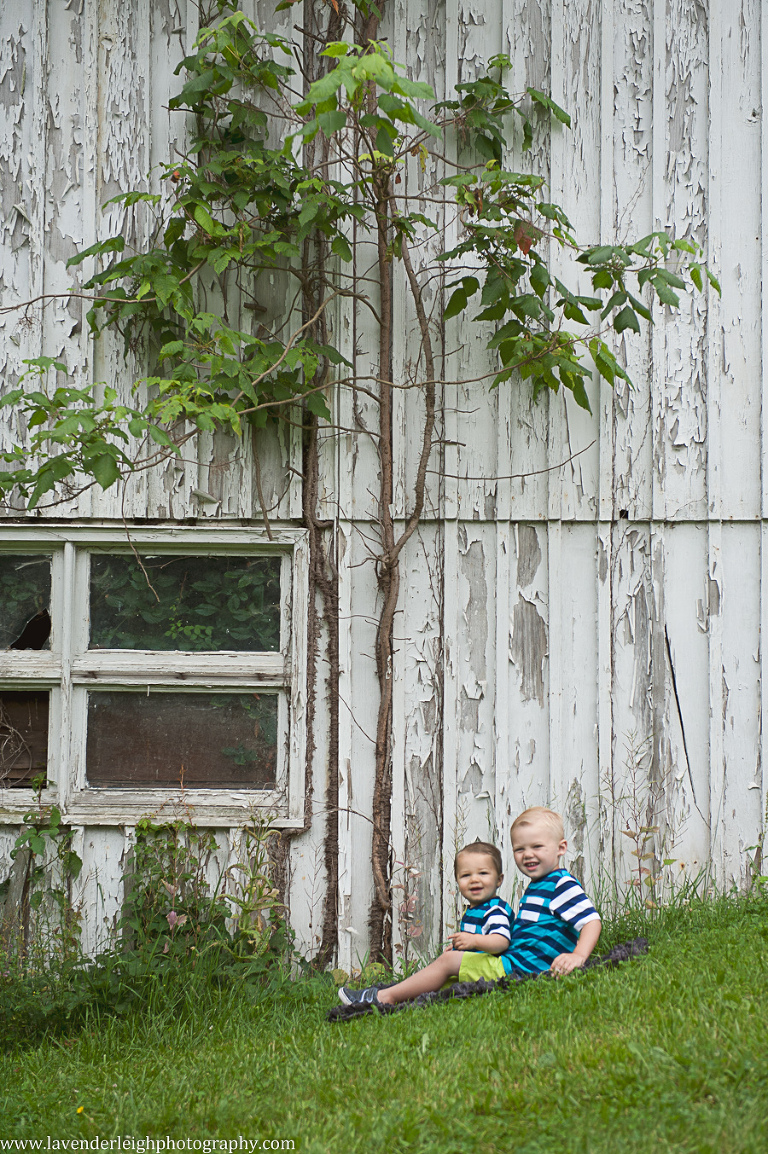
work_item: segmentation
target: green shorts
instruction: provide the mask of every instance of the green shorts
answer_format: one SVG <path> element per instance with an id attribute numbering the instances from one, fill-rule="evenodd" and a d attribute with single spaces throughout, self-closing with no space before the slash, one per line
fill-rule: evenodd
<path id="1" fill-rule="evenodd" d="M 505 976 L 505 970 L 501 957 L 483 952 L 468 952 L 464 953 L 460 966 L 458 980 L 464 982 L 473 982 L 483 979 L 490 981 L 495 981 Z"/>

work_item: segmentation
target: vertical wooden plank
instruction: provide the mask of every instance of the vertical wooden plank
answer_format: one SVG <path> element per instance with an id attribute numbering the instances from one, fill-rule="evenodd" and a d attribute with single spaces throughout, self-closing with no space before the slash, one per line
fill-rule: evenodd
<path id="1" fill-rule="evenodd" d="M 620 521 L 611 526 L 611 541 L 605 546 L 601 528 L 598 549 L 598 576 L 601 583 L 610 584 L 611 612 L 610 648 L 612 748 L 608 762 L 600 742 L 600 796 L 601 816 L 599 836 L 592 839 L 593 859 L 601 864 L 603 873 L 617 880 L 624 847 L 620 829 L 627 828 L 622 799 L 627 795 L 628 781 L 627 755 L 631 748 L 642 750 L 647 762 L 653 739 L 653 722 L 651 680 L 651 641 L 652 605 L 649 526 L 634 522 Z"/>
<path id="2" fill-rule="evenodd" d="M 615 0 L 613 49 L 613 94 L 605 92 L 604 99 L 611 99 L 613 111 L 613 169 L 609 180 L 615 189 L 615 238 L 625 244 L 650 233 L 654 228 L 651 160 L 653 125 L 654 13 L 664 8 L 650 0 Z M 648 434 L 651 421 L 650 357 L 652 333 L 648 328 L 640 335 L 611 333 L 612 345 L 629 372 L 634 387 L 617 380 L 613 393 L 612 471 L 613 515 L 646 520 L 651 514 L 652 437 Z"/>
<path id="3" fill-rule="evenodd" d="M 547 592 L 549 637 L 558 639 L 557 644 L 552 643 L 549 654 L 549 689 L 548 702 L 549 738 L 548 742 L 549 758 L 546 782 L 546 801 L 529 801 L 528 805 L 535 804 L 562 803 L 559 788 L 561 783 L 560 778 L 567 750 L 564 744 L 564 682 L 565 676 L 563 647 L 560 642 L 567 624 L 562 611 L 563 565 L 563 537 L 566 529 L 561 521 L 552 519 L 548 522 L 547 555 Z"/>
<path id="4" fill-rule="evenodd" d="M 0 184 L 0 284 L 5 305 L 35 299 L 44 291 L 45 198 L 44 193 L 46 149 L 45 74 L 47 31 L 45 7 L 27 1 L 0 9 L 0 163 L 5 177 Z M 41 354 L 42 303 L 38 302 L 28 310 L 8 313 L 0 317 L 0 369 L 9 385 L 14 386 L 25 369 L 23 361 Z M 2 449 L 8 449 L 25 441 L 27 430 L 23 419 L 12 413 L 3 422 Z"/>
<path id="5" fill-rule="evenodd" d="M 123 899 L 123 878 L 132 841 L 123 829 L 91 826 L 84 829 L 78 839 L 82 868 L 73 888 L 73 904 L 80 914 L 81 943 L 86 955 L 93 956 L 108 946 L 113 938 Z"/>
<path id="6" fill-rule="evenodd" d="M 513 528 L 508 519 L 502 520 L 500 516 L 496 523 L 495 594 L 493 602 L 495 624 L 494 717 L 494 783 L 493 806 L 495 816 L 496 842 L 502 854 L 505 874 L 510 881 L 514 868 L 509 849 L 509 830 L 514 778 L 510 755 L 510 720 L 511 708 L 510 685 L 510 587 L 512 552 L 514 547 Z M 508 484 L 505 484 L 503 496 L 508 497 Z"/>
<path id="7" fill-rule="evenodd" d="M 367 950 L 369 909 L 372 898 L 371 845 L 376 723 L 379 697 L 375 663 L 376 589 L 372 567 L 367 563 L 367 544 L 358 527 L 352 523 L 348 540 L 345 532 L 340 532 L 339 557 L 340 623 L 340 746 L 341 752 L 339 800 L 341 826 L 339 877 L 340 899 L 340 963 L 344 969 L 359 965 Z"/>
<path id="8" fill-rule="evenodd" d="M 440 665 L 440 626 L 442 611 L 442 554 L 435 546 L 435 524 L 440 502 L 442 390 L 436 386 L 436 423 L 425 488 L 422 525 L 401 555 L 400 611 L 395 622 L 393 725 L 393 793 L 391 826 L 396 887 L 393 897 L 393 942 L 401 956 L 433 953 L 441 934 L 440 918 L 442 799 L 439 728 L 442 708 Z M 394 506 L 398 519 L 396 533 L 402 533 L 415 501 L 416 474 L 422 451 L 426 412 L 425 397 L 426 359 L 413 295 L 403 262 L 393 264 L 395 287 L 393 303 L 393 376 L 396 387 L 393 398 Z M 409 260 L 422 289 L 422 302 L 428 321 L 437 374 L 442 364 L 441 296 L 431 275 L 439 268 L 432 262 L 442 246 L 444 223 L 443 209 L 429 199 L 419 200 L 420 191 L 430 198 L 444 173 L 444 161 L 408 157 L 398 172 L 395 185 L 396 207 L 423 213 L 438 224 L 437 233 L 422 226 L 415 242 L 409 244 Z M 443 65 L 437 33 L 441 19 L 435 4 L 415 0 L 398 0 L 393 11 L 393 50 L 395 59 L 405 64 L 409 79 L 431 83 L 437 99 L 443 99 Z M 410 923 L 402 906 L 418 894 L 414 923 Z"/>
<path id="9" fill-rule="evenodd" d="M 708 345 L 709 361 L 708 422 L 714 419 L 720 426 L 721 452 L 718 469 L 723 513 L 724 519 L 758 518 L 760 506 L 760 380 L 753 368 L 760 358 L 761 298 L 754 288 L 761 282 L 760 205 L 756 191 L 760 183 L 761 86 L 760 7 L 758 0 L 740 0 L 736 3 L 710 5 L 710 148 L 707 256 L 722 284 L 722 302 L 714 291 L 708 291 Z M 710 514 L 714 503 L 710 494 Z"/>
<path id="10" fill-rule="evenodd" d="M 581 839 L 582 877 L 587 861 L 593 858 L 592 844 L 596 841 L 599 851 L 602 841 L 598 800 L 604 780 L 612 778 L 613 742 L 613 683 L 612 522 L 614 511 L 613 481 L 616 433 L 613 392 L 595 374 L 599 428 L 599 461 L 597 513 L 597 562 L 595 569 L 597 608 L 596 624 L 597 636 L 597 787 L 594 795 L 581 801 L 582 826 L 574 831 Z M 613 0 L 605 0 L 601 15 L 600 76 L 601 89 L 600 110 L 600 243 L 610 244 L 615 242 L 614 167 L 614 65 L 615 13 Z M 575 812 L 570 819 L 579 822 Z"/>
<path id="11" fill-rule="evenodd" d="M 599 788 L 597 733 L 598 707 L 598 640 L 595 627 L 598 609 L 598 582 L 595 576 L 598 551 L 597 525 L 577 523 L 561 526 L 561 573 L 569 575 L 553 593 L 559 598 L 560 631 L 556 634 L 550 622 L 550 638 L 558 637 L 560 668 L 560 755 L 551 757 L 550 792 L 556 809 L 563 814 L 569 845 L 569 868 L 583 875 L 586 862 L 588 827 L 593 824 L 596 816 L 594 804 Z"/>
<path id="12" fill-rule="evenodd" d="M 760 746 L 761 758 L 760 789 L 758 793 L 761 805 L 761 872 L 765 874 L 766 868 L 763 859 L 766 841 L 768 818 L 768 691 L 766 640 L 768 636 L 768 468 L 765 463 L 768 449 L 768 117 L 761 115 L 761 213 L 760 217 L 761 255 L 761 383 L 760 468 L 761 493 L 760 498 L 761 523 L 760 647 L 761 725 Z M 761 101 L 761 110 L 768 108 L 768 0 L 761 0 L 760 17 Z"/>
<path id="13" fill-rule="evenodd" d="M 580 0 L 576 3 L 552 0 L 552 98 L 573 114 L 572 130 L 552 124 L 552 199 L 562 204 L 583 244 L 600 237 L 600 158 L 601 149 L 600 106 L 601 4 L 594 0 Z M 564 389 L 562 398 L 550 398 L 550 464 L 569 461 L 563 469 L 549 473 L 549 515 L 572 519 L 592 519 L 597 511 L 599 460 L 598 431 L 590 414 L 578 408 Z M 552 247 L 552 268 L 570 287 L 591 292 L 589 279 L 576 274 L 572 261 Z M 597 411 L 597 390 L 588 387 L 593 411 Z"/>
<path id="14" fill-rule="evenodd" d="M 711 548 L 706 524 L 684 523 L 656 529 L 653 538 L 654 617 L 653 621 L 654 747 L 649 783 L 652 792 L 662 798 L 662 832 L 677 839 L 673 856 L 680 856 L 687 864 L 703 865 L 708 859 L 710 827 L 714 828 L 714 801 L 710 801 L 711 767 L 716 758 L 709 747 L 714 738 L 722 748 L 722 727 L 710 726 L 712 666 L 712 635 L 722 629 L 719 600 L 708 570 Z"/>
<path id="15" fill-rule="evenodd" d="M 533 403 L 529 382 L 513 379 L 498 386 L 498 427 L 497 466 L 499 476 L 512 475 L 515 479 L 499 482 L 499 516 L 504 519 L 532 520 L 545 518 L 548 477 L 545 469 L 551 463 L 547 449 L 548 412 L 550 401 L 548 393 Z M 505 77 L 508 88 L 515 94 L 530 86 L 545 92 L 550 90 L 550 0 L 502 0 L 502 51 L 509 55 L 513 67 Z M 547 116 L 531 108 L 534 131 L 533 145 L 528 152 L 522 152 L 522 136 L 517 117 L 510 117 L 506 164 L 511 171 L 537 173 L 548 179 L 550 172 L 550 122 Z M 552 397 L 554 405 L 560 405 L 559 399 Z"/>
<path id="16" fill-rule="evenodd" d="M 720 371 L 722 363 L 720 311 L 712 293 L 707 314 L 708 342 L 706 352 L 707 387 L 707 422 L 706 467 L 709 557 L 708 564 L 709 639 L 710 791 L 719 800 L 717 807 L 711 807 L 713 866 L 718 874 L 725 869 L 729 849 L 724 829 L 726 776 L 725 728 L 726 686 L 723 621 L 723 580 L 721 464 L 722 460 Z M 720 0 L 711 0 L 709 10 L 709 96 L 710 130 L 708 160 L 708 208 L 711 220 L 722 220 L 721 167 L 723 85 L 722 66 L 722 10 Z M 708 257 L 718 272 L 718 238 L 710 233 Z"/>
<path id="17" fill-rule="evenodd" d="M 458 571 L 459 449 L 459 422 L 455 404 L 451 403 L 454 393 L 452 385 L 445 385 L 443 420 L 444 435 L 443 466 L 445 474 L 443 493 L 444 545 L 443 573 L 445 590 L 442 622 L 443 732 L 442 786 L 443 790 L 441 937 L 457 927 L 455 885 L 450 866 L 457 844 L 462 844 L 460 828 L 462 821 L 458 805 L 457 725 L 458 709 L 458 674 L 455 648 L 459 625 L 455 575 Z M 451 97 L 459 80 L 459 21 L 458 0 L 445 0 L 445 89 L 447 97 Z M 455 320 L 444 325 L 445 350 L 457 348 L 459 326 Z M 456 242 L 456 224 L 445 222 L 442 242 L 447 250 Z M 456 376 L 455 358 L 444 356 L 444 371 L 447 377 Z M 446 156 L 455 161 L 456 141 L 450 138 L 446 142 Z"/>
<path id="18" fill-rule="evenodd" d="M 722 703 L 720 721 L 722 728 L 722 796 L 718 825 L 720 841 L 713 864 L 718 869 L 717 878 L 720 887 L 743 886 L 750 880 L 748 862 L 759 844 L 764 814 L 760 807 L 762 781 L 760 753 L 760 568 L 760 531 L 756 524 L 730 523 L 722 526 L 721 602 L 719 606 L 723 638 L 727 640 L 722 662 Z"/>
<path id="19" fill-rule="evenodd" d="M 459 608 L 459 632 L 455 649 L 458 686 L 457 768 L 458 804 L 462 808 L 466 830 L 465 840 L 493 840 L 496 835 L 496 816 L 493 810 L 495 793 L 494 692 L 496 617 L 494 564 L 496 556 L 496 537 L 494 525 L 463 521 L 458 529 L 458 569 L 455 575 Z"/>
<path id="20" fill-rule="evenodd" d="M 705 223 L 708 182 L 708 41 L 706 12 L 702 4 L 691 5 L 685 0 L 669 0 L 665 22 L 657 4 L 654 25 L 654 54 L 657 66 L 654 82 L 654 212 L 658 226 L 703 243 L 706 239 Z M 658 327 L 654 351 L 661 400 L 654 425 L 655 461 L 659 474 L 654 499 L 654 515 L 675 521 L 703 517 L 706 509 L 706 353 L 705 328 L 706 304 L 701 297 L 686 296 L 672 319 L 665 316 L 665 308 L 653 307 Z"/>
<path id="21" fill-rule="evenodd" d="M 396 757 L 392 815 L 392 834 L 396 885 L 405 887 L 394 891 L 393 934 L 404 958 L 433 956 L 441 937 L 440 912 L 443 820 L 441 766 L 442 740 L 442 644 L 441 631 L 443 600 L 441 565 L 442 559 L 442 532 L 438 524 L 425 524 L 410 541 L 402 559 L 402 612 L 396 617 L 395 636 L 401 660 L 400 685 L 395 684 L 400 698 L 400 732 L 396 734 Z M 413 911 L 399 909 L 404 901 L 415 895 L 417 905 Z M 408 913 L 415 915 L 412 923 L 404 916 Z"/>
<path id="22" fill-rule="evenodd" d="M 517 522 L 510 527 L 509 542 L 510 557 L 505 563 L 507 588 L 504 599 L 499 593 L 498 617 L 505 627 L 499 627 L 497 645 L 497 667 L 505 663 L 507 686 L 506 700 L 498 694 L 497 714 L 503 711 L 508 736 L 507 757 L 510 768 L 510 781 L 503 800 L 497 808 L 504 818 L 505 835 L 508 839 L 510 821 L 528 806 L 544 803 L 549 795 L 550 769 L 550 718 L 555 714 L 559 722 L 559 712 L 554 702 L 560 666 L 555 644 L 551 640 L 551 587 L 549 573 L 552 562 L 547 525 Z M 514 864 L 511 854 L 505 862 L 508 878 L 514 877 Z M 550 681 L 553 662 L 555 682 Z M 503 792 L 497 786 L 497 796 Z"/>

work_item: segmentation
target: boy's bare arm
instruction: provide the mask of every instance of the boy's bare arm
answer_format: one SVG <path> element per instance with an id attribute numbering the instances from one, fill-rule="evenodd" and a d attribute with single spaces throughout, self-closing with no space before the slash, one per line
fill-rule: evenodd
<path id="1" fill-rule="evenodd" d="M 585 925 L 580 934 L 575 950 L 571 953 L 564 953 L 557 956 L 551 964 L 550 969 L 555 975 L 562 975 L 567 974 L 584 965 L 594 949 L 600 936 L 601 928 L 601 920 L 594 919 Z"/>
<path id="2" fill-rule="evenodd" d="M 484 935 L 465 932 L 457 932 L 449 936 L 450 945 L 449 949 L 464 951 L 481 951 L 496 955 L 504 953 L 510 947 L 510 940 L 501 934 L 488 934 Z"/>

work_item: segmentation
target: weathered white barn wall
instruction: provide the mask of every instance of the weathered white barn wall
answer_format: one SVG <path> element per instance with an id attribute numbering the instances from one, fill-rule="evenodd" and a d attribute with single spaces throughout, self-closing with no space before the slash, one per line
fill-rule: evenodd
<path id="1" fill-rule="evenodd" d="M 768 0 L 386 0 L 384 32 L 415 80 L 430 80 L 440 100 L 500 51 L 513 59 L 513 89 L 543 88 L 574 115 L 573 131 L 542 125 L 528 155 L 511 128 L 510 164 L 543 172 L 585 243 L 625 241 L 664 226 L 703 244 L 724 291 L 684 299 L 678 315 L 657 307 L 652 331 L 614 339 L 635 384 L 593 392 L 593 418 L 553 395 L 534 406 L 525 387 L 507 383 L 491 393 L 482 327 L 458 318 L 442 327 L 438 292 L 427 297 L 445 378 L 423 522 L 404 552 L 395 666 L 393 828 L 395 880 L 417 894 L 416 917 L 424 932 L 408 948 L 433 946 L 455 917 L 451 865 L 456 846 L 473 837 L 497 837 L 505 855 L 509 893 L 515 884 L 508 839 L 509 818 L 523 806 L 549 801 L 565 812 L 575 859 L 587 872 L 613 868 L 622 884 L 632 873 L 631 842 L 619 832 L 640 802 L 675 842 L 670 854 L 691 873 L 708 863 L 717 884 L 744 883 L 766 816 L 764 627 L 768 628 L 768 450 L 765 300 L 768 252 L 762 206 L 768 203 L 768 139 L 763 110 L 768 103 Z M 0 287 L 3 305 L 69 288 L 68 256 L 124 223 L 119 205 L 101 213 L 102 202 L 126 188 L 143 187 L 183 138 L 183 121 L 164 107 L 179 83 L 172 70 L 195 39 L 197 7 L 182 0 L 8 0 L 0 12 Z M 324 513 L 335 525 L 341 611 L 339 943 L 342 965 L 364 954 L 371 893 L 370 827 L 377 692 L 373 652 L 378 597 L 370 550 L 376 491 L 375 413 L 366 397 L 342 393 L 335 402 L 341 432 L 327 431 L 322 448 Z M 260 521 L 252 454 L 258 451 L 271 523 L 295 526 L 301 516 L 300 446 L 296 437 L 243 442 L 217 435 L 189 443 L 181 460 L 36 514 L 40 518 Z M 94 346 L 84 320 L 86 301 L 62 299 L 22 314 L 0 313 L 0 375 L 13 384 L 26 356 L 57 355 L 81 378 L 129 383 L 142 372 L 109 337 Z M 324 883 L 322 863 L 327 736 L 323 663 L 319 669 L 313 811 L 309 831 L 293 840 L 289 863 L 291 915 L 303 947 L 317 945 Z M 98 940 L 118 908 L 121 862 L 131 828 L 92 825 L 80 834 L 86 866 L 81 884 L 90 942 Z M 423 407 L 418 390 L 402 389 L 395 401 L 396 514 L 404 518 L 411 505 Z M 332 321 L 359 373 L 375 373 L 377 338 L 368 313 L 344 303 Z M 414 380 L 420 335 L 401 269 L 397 271 L 394 365 L 401 385 Z M 445 170 L 412 162 L 402 177 L 409 192 L 428 191 Z M 277 14 L 262 0 L 252 10 L 262 26 L 290 33 L 299 8 Z M 414 248 L 414 263 L 423 269 L 457 226 L 446 212 L 441 234 Z M 564 280 L 576 280 L 565 254 L 551 252 Z M 139 214 L 125 223 L 140 240 L 149 225 Z M 11 422 L 9 442 L 25 433 Z"/>

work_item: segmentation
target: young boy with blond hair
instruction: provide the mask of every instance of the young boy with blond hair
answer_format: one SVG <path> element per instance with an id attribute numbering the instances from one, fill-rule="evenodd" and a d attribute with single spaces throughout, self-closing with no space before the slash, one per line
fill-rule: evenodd
<path id="1" fill-rule="evenodd" d="M 344 987 L 338 992 L 342 1003 L 396 1004 L 439 989 L 455 977 L 462 981 L 495 980 L 512 973 L 540 973 L 547 970 L 562 976 L 583 965 L 597 944 L 601 927 L 600 917 L 577 880 L 559 865 L 567 849 L 561 816 L 543 807 L 533 807 L 520 814 L 512 824 L 511 837 L 516 867 L 530 880 L 514 922 L 510 906 L 495 895 L 503 879 L 501 856 L 496 846 L 478 842 L 464 847 L 456 856 L 455 873 L 460 892 L 469 903 L 458 933 L 452 934 L 446 953 L 409 978 L 383 990 L 373 986 L 361 991 Z"/>
<path id="2" fill-rule="evenodd" d="M 538 973 L 550 970 L 556 975 L 564 975 L 584 964 L 596 946 L 601 930 L 600 918 L 578 880 L 559 865 L 567 849 L 562 820 L 559 815 L 544 807 L 532 807 L 518 816 L 511 826 L 511 841 L 516 866 L 530 881 L 524 893 L 513 928 L 509 951 L 515 970 L 525 973 Z"/>

